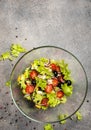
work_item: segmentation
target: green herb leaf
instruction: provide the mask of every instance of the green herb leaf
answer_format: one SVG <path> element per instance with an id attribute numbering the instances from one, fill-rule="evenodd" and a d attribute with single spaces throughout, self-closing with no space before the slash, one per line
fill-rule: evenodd
<path id="1" fill-rule="evenodd" d="M 51 124 L 47 124 L 44 126 L 44 130 L 53 130 L 53 126 Z"/>

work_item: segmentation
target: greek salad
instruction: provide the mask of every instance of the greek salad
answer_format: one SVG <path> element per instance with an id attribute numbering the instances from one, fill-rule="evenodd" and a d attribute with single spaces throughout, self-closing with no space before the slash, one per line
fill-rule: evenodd
<path id="1" fill-rule="evenodd" d="M 35 107 L 40 109 L 44 109 L 44 110 L 50 107 L 55 107 L 60 104 L 66 103 L 67 100 L 69 96 L 71 96 L 73 92 L 73 81 L 71 76 L 71 72 L 68 67 L 68 64 L 63 60 L 58 60 L 43 58 L 39 58 L 41 59 L 36 59 L 31 63 L 29 64 L 31 65 L 26 68 L 25 68 L 24 72 L 18 76 L 17 81 L 18 85 L 21 89 L 21 91 L 26 99 L 31 103 L 31 101 L 34 106 Z"/>

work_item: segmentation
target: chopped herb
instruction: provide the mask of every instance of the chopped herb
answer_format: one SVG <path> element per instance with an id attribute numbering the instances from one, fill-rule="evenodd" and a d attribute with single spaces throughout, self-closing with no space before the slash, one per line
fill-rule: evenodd
<path id="1" fill-rule="evenodd" d="M 47 124 L 44 126 L 44 130 L 53 130 L 53 126 L 51 124 Z"/>

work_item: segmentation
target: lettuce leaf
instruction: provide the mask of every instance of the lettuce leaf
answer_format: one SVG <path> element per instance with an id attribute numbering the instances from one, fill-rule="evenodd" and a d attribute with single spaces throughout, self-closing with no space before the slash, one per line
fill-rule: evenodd
<path id="1" fill-rule="evenodd" d="M 32 64 L 32 69 L 36 69 L 40 74 L 41 75 L 46 75 L 46 79 L 48 79 L 52 77 L 53 75 L 53 74 L 50 68 L 46 67 L 47 63 L 48 65 L 49 60 L 45 58 L 42 58 L 34 60 L 34 62 Z"/>
<path id="2" fill-rule="evenodd" d="M 67 86 L 67 84 L 63 84 L 61 88 L 62 88 L 62 90 L 66 96 L 71 96 L 73 92 L 73 86 L 71 85 L 72 86 Z"/>
<path id="3" fill-rule="evenodd" d="M 60 99 L 60 103 L 64 103 L 63 104 L 67 102 L 67 97 L 65 95 Z"/>
<path id="4" fill-rule="evenodd" d="M 77 121 L 78 120 L 82 120 L 82 116 L 81 112 L 77 111 L 76 114 Z"/>
<path id="5" fill-rule="evenodd" d="M 44 130 L 53 130 L 53 126 L 52 125 L 48 123 L 49 124 L 44 125 Z"/>
<path id="6" fill-rule="evenodd" d="M 10 48 L 10 53 L 11 51 L 12 56 L 17 57 L 18 57 L 20 53 L 22 53 L 26 52 L 26 49 L 24 48 L 19 44 L 12 44 Z"/>
<path id="7" fill-rule="evenodd" d="M 9 51 L 5 52 L 0 55 L 0 60 L 7 60 L 5 59 L 13 60 L 13 59 Z"/>
<path id="8" fill-rule="evenodd" d="M 67 80 L 71 78 L 70 73 L 71 75 L 71 72 L 68 67 L 68 64 L 63 60 L 62 60 L 58 62 L 59 67 L 60 66 L 62 74 L 63 73 L 65 81 L 66 80 Z"/>
<path id="9" fill-rule="evenodd" d="M 43 90 L 44 90 L 47 84 L 47 81 L 44 79 L 37 77 L 36 78 L 36 85 L 42 89 Z"/>
<path id="10" fill-rule="evenodd" d="M 43 99 L 43 95 L 42 95 L 38 93 L 34 94 L 33 93 L 34 99 L 33 101 L 36 103 L 34 104 L 38 104 L 39 102 L 39 105 L 42 99 Z"/>
<path id="11" fill-rule="evenodd" d="M 25 76 L 26 75 L 22 74 L 20 75 L 19 75 L 17 80 L 19 85 L 20 85 L 21 88 L 25 89 L 26 87 L 25 80 Z"/>
<path id="12" fill-rule="evenodd" d="M 60 104 L 60 101 L 56 96 L 55 92 L 50 92 L 52 93 L 47 94 L 47 98 L 49 99 L 48 103 L 50 104 L 50 107 L 54 107 L 59 104 Z"/>
<path id="13" fill-rule="evenodd" d="M 65 118 L 69 115 L 67 114 L 60 114 L 58 118 L 59 118 L 61 124 L 65 124 L 67 121 Z"/>
<path id="14" fill-rule="evenodd" d="M 20 44 L 13 44 L 10 46 L 10 50 L 8 50 L 8 51 L 1 54 L 0 57 L 0 61 L 8 59 L 12 61 L 13 59 L 14 61 L 14 57 L 18 57 L 20 53 L 25 53 L 26 51 L 25 47 L 24 49 Z"/>

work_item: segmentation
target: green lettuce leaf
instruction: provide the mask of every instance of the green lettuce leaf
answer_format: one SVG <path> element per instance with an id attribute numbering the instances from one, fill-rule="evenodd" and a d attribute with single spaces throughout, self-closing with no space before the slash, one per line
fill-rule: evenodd
<path id="1" fill-rule="evenodd" d="M 50 71 L 52 70 L 45 66 L 48 64 L 49 60 L 45 58 L 39 58 L 41 59 L 36 59 L 32 64 L 32 69 L 36 69 L 40 74 L 41 75 L 46 75 L 46 79 L 48 79 L 52 77 L 53 75 L 52 71 Z"/>
<path id="2" fill-rule="evenodd" d="M 10 48 L 10 53 L 11 51 L 12 56 L 17 57 L 18 57 L 20 53 L 22 53 L 26 52 L 26 49 L 24 48 L 19 44 L 12 44 Z"/>
<path id="3" fill-rule="evenodd" d="M 50 92 L 52 93 L 47 94 L 47 98 L 49 99 L 48 103 L 50 104 L 50 107 L 54 107 L 59 104 L 60 104 L 60 101 L 56 96 L 55 92 Z"/>
<path id="4" fill-rule="evenodd" d="M 78 120 L 82 120 L 82 116 L 81 112 L 77 111 L 76 114 L 77 121 Z"/>
<path id="5" fill-rule="evenodd" d="M 65 95 L 68 96 L 72 95 L 73 91 L 73 86 L 71 85 L 72 86 L 67 86 L 67 84 L 63 84 L 62 87 L 61 87 Z"/>
<path id="6" fill-rule="evenodd" d="M 13 59 L 14 61 L 14 57 L 18 57 L 20 53 L 22 53 L 26 52 L 26 49 L 24 48 L 19 44 L 13 44 L 10 46 L 10 50 L 1 54 L 0 57 L 0 61 L 8 59 L 12 61 Z"/>
<path id="7" fill-rule="evenodd" d="M 64 79 L 67 80 L 71 78 L 70 73 L 71 75 L 71 72 L 68 67 L 68 64 L 63 60 L 62 60 L 58 62 L 59 67 L 60 65 L 61 71 L 64 75 Z"/>
<path id="8" fill-rule="evenodd" d="M 59 118 L 61 124 L 65 124 L 67 121 L 65 118 L 69 115 L 67 114 L 60 114 L 58 118 Z"/>
<path id="9" fill-rule="evenodd" d="M 0 55 L 0 60 L 7 60 L 5 59 L 13 60 L 13 59 L 9 51 L 5 52 Z"/>
<path id="10" fill-rule="evenodd" d="M 25 81 L 26 79 L 24 74 L 22 74 L 17 78 L 20 78 L 20 80 L 18 80 L 18 83 L 22 89 L 25 89 L 26 87 Z"/>
<path id="11" fill-rule="evenodd" d="M 36 78 L 36 85 L 42 89 L 43 90 L 44 90 L 47 84 L 47 81 L 44 79 L 37 77 Z"/>
<path id="12" fill-rule="evenodd" d="M 34 104 L 38 104 L 39 103 L 40 105 L 42 98 L 43 100 L 43 95 L 42 95 L 38 93 L 34 94 L 33 93 L 34 99 L 33 101 L 36 103 Z"/>
<path id="13" fill-rule="evenodd" d="M 67 98 L 68 97 L 64 96 L 60 99 L 60 103 L 64 103 L 63 104 L 67 102 Z"/>
<path id="14" fill-rule="evenodd" d="M 44 130 L 53 130 L 53 126 L 51 124 L 48 124 L 44 125 Z"/>

